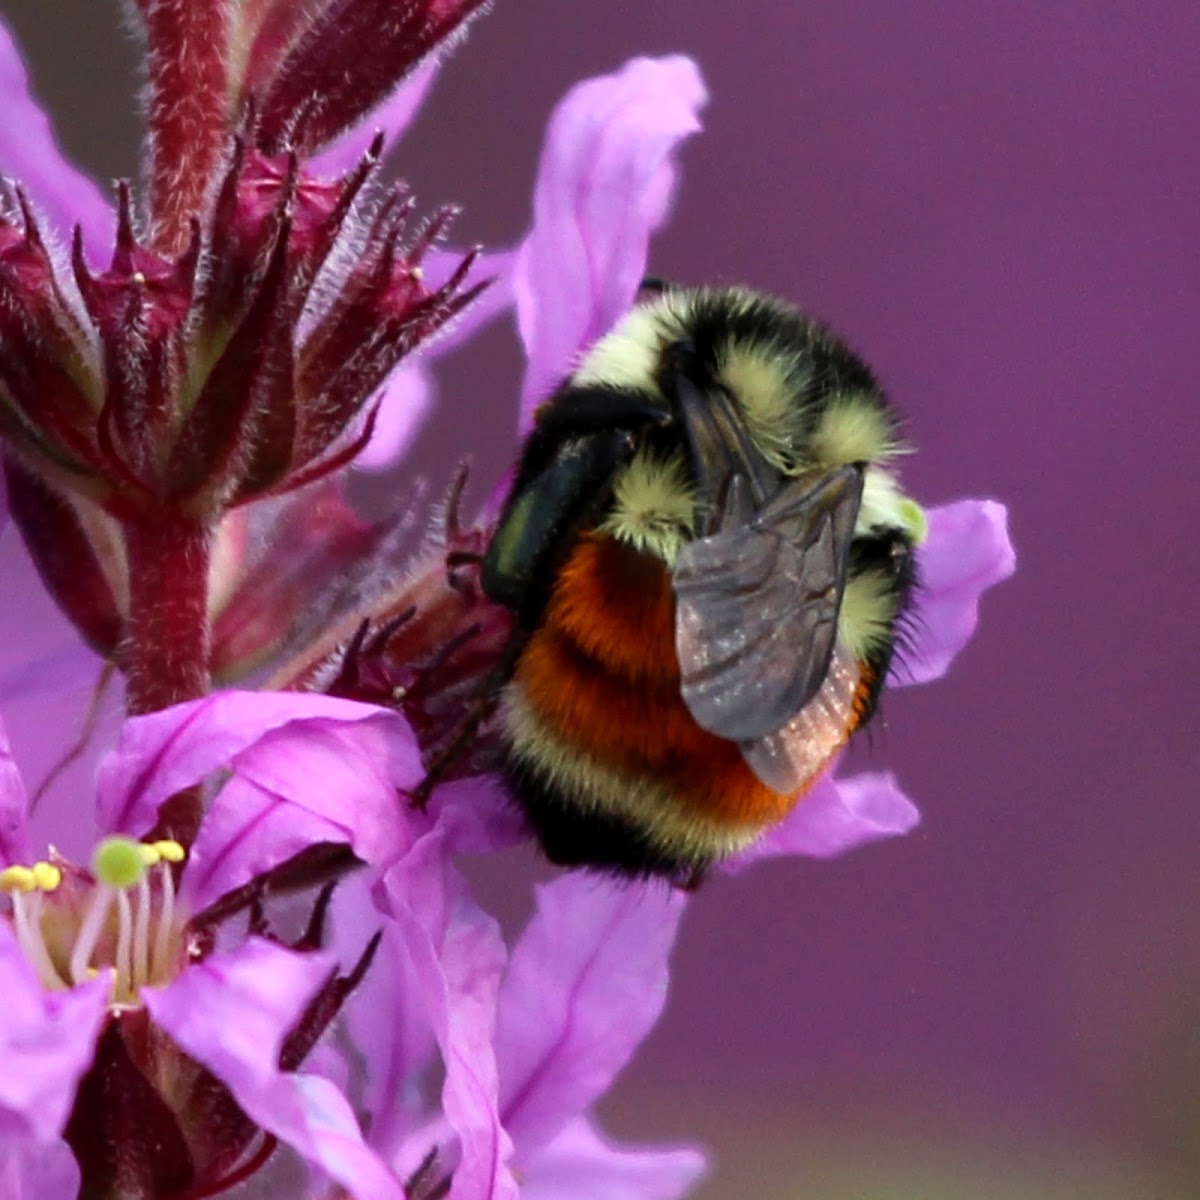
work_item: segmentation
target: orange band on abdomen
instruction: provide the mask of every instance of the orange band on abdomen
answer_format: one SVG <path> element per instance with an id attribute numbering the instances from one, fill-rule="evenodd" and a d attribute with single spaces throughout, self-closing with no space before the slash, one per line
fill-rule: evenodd
<path id="1" fill-rule="evenodd" d="M 778 794 L 761 783 L 744 761 L 737 744 L 709 733 L 697 726 L 681 698 L 674 642 L 674 601 L 669 577 L 661 562 L 596 534 L 583 537 L 560 572 L 544 621 L 523 651 L 514 681 L 545 730 L 570 747 L 582 748 L 607 767 L 626 776 L 654 776 L 676 796 L 679 804 L 712 822 L 742 825 L 774 823 L 788 812 L 797 798 Z"/>

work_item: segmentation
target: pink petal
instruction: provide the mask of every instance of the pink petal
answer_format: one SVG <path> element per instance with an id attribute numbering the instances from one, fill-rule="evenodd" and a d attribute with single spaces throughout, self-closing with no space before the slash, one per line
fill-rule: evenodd
<path id="1" fill-rule="evenodd" d="M 28 799 L 24 784 L 12 755 L 6 731 L 0 720 L 0 867 L 16 864 L 29 864 L 32 860 L 28 826 Z"/>
<path id="2" fill-rule="evenodd" d="M 404 799 L 402 790 L 415 787 L 425 773 L 406 727 L 378 709 L 373 715 L 350 724 L 324 719 L 298 720 L 269 732 L 235 756 L 232 774 L 213 800 L 194 845 L 185 879 L 192 904 L 198 909 L 317 842 L 347 843 L 362 860 L 381 865 L 395 861 L 431 819 L 413 810 Z M 397 750 L 397 733 L 405 739 Z"/>
<path id="3" fill-rule="evenodd" d="M 631 303 L 644 275 L 649 237 L 665 219 L 675 179 L 674 154 L 683 140 L 700 129 L 698 114 L 708 97 L 696 65 L 683 55 L 659 59 L 635 58 L 614 74 L 589 80 L 574 87 L 556 108 L 549 125 L 535 186 L 533 227 L 520 252 L 515 283 L 519 325 L 529 362 L 522 392 L 521 429 L 527 428 L 534 408 L 566 375 L 579 352 L 607 332 Z"/>
<path id="4" fill-rule="evenodd" d="M 72 1152 L 64 1141 L 58 1140 L 42 1145 L 34 1145 L 18 1139 L 0 1139 L 0 1200 L 44 1200 L 48 1197 L 65 1200 L 77 1196 L 81 1182 L 78 1164 Z"/>
<path id="5" fill-rule="evenodd" d="M 318 176 L 332 178 L 348 172 L 360 161 L 376 132 L 384 132 L 386 154 L 403 136 L 424 103 L 439 73 L 440 60 L 428 60 L 413 71 L 387 100 L 356 125 L 336 138 L 328 148 L 308 161 L 308 168 Z"/>
<path id="6" fill-rule="evenodd" d="M 911 831 L 919 822 L 919 811 L 900 789 L 891 773 L 876 773 L 835 780 L 828 775 L 822 778 L 784 821 L 766 834 L 749 849 L 726 864 L 726 870 L 735 871 L 759 859 L 791 854 L 822 858 L 834 857 L 864 844 Z"/>
<path id="7" fill-rule="evenodd" d="M 366 1077 L 363 1104 L 372 1115 L 370 1143 L 387 1161 L 393 1161 L 412 1125 L 420 1118 L 420 1094 L 413 1084 L 420 1070 L 432 1059 L 436 1046 L 420 981 L 407 969 L 408 959 L 399 935 L 389 923 L 385 924 L 383 939 L 371 967 L 347 1007 L 345 1019 L 352 1041 L 361 1053 Z M 369 912 L 365 905 L 354 913 L 355 922 L 346 921 L 345 935 L 361 943 L 361 932 L 370 920 L 378 921 L 378 913 Z M 335 927 L 341 935 L 341 910 L 348 887 L 342 884 L 335 905 Z"/>
<path id="8" fill-rule="evenodd" d="M 505 947 L 495 922 L 474 904 L 462 880 L 449 861 L 444 837 L 440 828 L 419 841 L 408 855 L 384 876 L 382 890 L 403 957 L 401 969 L 410 975 L 426 1006 L 426 1016 L 437 1038 L 445 1068 L 441 1104 L 447 1121 L 459 1137 L 460 1158 L 454 1170 L 450 1196 L 456 1200 L 515 1200 L 518 1190 L 507 1165 L 512 1146 L 498 1116 L 498 1084 L 493 1045 L 498 987 L 505 960 Z"/>
<path id="9" fill-rule="evenodd" d="M 496 776 L 484 775 L 454 781 L 438 786 L 435 802 L 439 826 L 445 837 L 448 852 L 454 854 L 478 854 L 494 852 L 525 841 L 528 836 L 528 830 L 520 811 Z"/>
<path id="10" fill-rule="evenodd" d="M 280 1045 L 332 968 L 331 960 L 323 954 L 300 954 L 261 939 L 250 938 L 235 952 L 211 957 L 191 966 L 166 988 L 141 991 L 150 1015 L 180 1047 L 220 1077 L 250 1118 L 361 1200 L 404 1200 L 403 1186 L 364 1141 L 349 1101 L 329 1080 L 310 1074 L 281 1072 L 277 1066 Z"/>
<path id="11" fill-rule="evenodd" d="M 428 1003 L 427 971 L 415 971 L 407 945 L 414 939 L 421 948 L 429 942 L 425 935 L 410 928 L 402 938 L 394 922 L 388 921 L 376 960 L 346 1013 L 355 1044 L 363 1049 L 367 1075 L 366 1108 L 373 1113 L 370 1143 L 391 1161 L 402 1155 L 410 1171 L 422 1159 L 430 1146 L 453 1134 L 444 1120 L 421 1120 L 419 1092 L 412 1084 L 431 1056 L 436 1045 L 432 1020 L 442 1020 L 441 1005 Z M 442 855 L 489 853 L 520 842 L 528 836 L 519 812 L 493 776 L 485 776 L 453 781 L 438 788 L 433 803 Z M 343 935 L 359 940 L 370 918 L 364 913 L 361 876 L 340 886 L 334 909 L 335 944 L 341 949 Z M 482 1143 L 489 1155 L 493 1124 L 499 1125 L 494 1089 L 487 1090 L 492 1102 L 479 1117 L 485 1133 Z M 413 1137 L 413 1128 L 421 1121 L 421 1135 Z"/>
<path id="12" fill-rule="evenodd" d="M 104 665 L 97 655 L 79 640 L 75 639 L 50 651 L 26 658 L 0 673 L 0 703 L 21 702 L 57 695 L 87 686 L 94 686 Z"/>
<path id="13" fill-rule="evenodd" d="M 667 997 L 667 961 L 685 901 L 678 891 L 656 884 L 617 884 L 583 873 L 571 873 L 537 889 L 537 912 L 514 949 L 502 991 L 496 1045 L 500 1072 L 503 1121 L 517 1148 L 518 1165 L 559 1133 L 605 1091 L 658 1018 Z"/>
<path id="14" fill-rule="evenodd" d="M 985 590 L 1010 576 L 1015 569 L 1015 554 L 1008 535 L 1006 507 L 996 501 L 965 500 L 930 510 L 928 537 L 918 551 L 919 584 L 912 624 L 913 644 L 892 673 L 892 684 L 925 683 L 941 677 L 977 627 L 980 596 Z"/>
<path id="15" fill-rule="evenodd" d="M 423 362 L 406 359 L 388 378 L 378 404 L 371 439 L 353 460 L 356 467 L 370 471 L 385 470 L 397 465 L 419 433 L 433 407 L 435 396 L 435 383 Z"/>
<path id="16" fill-rule="evenodd" d="M 297 721 L 328 721 L 337 725 L 370 723 L 362 734 L 380 753 L 390 778 L 410 781 L 414 768 L 415 742 L 405 721 L 396 714 L 368 705 L 314 694 L 228 691 L 126 721 L 117 746 L 101 763 L 97 785 L 97 810 L 100 827 L 107 832 L 141 833 L 151 826 L 162 800 L 201 780 L 271 732 Z M 318 779 L 310 781 L 314 789 L 322 786 Z"/>
<path id="17" fill-rule="evenodd" d="M 537 1152 L 523 1168 L 522 1200 L 663 1200 L 675 1200 L 685 1194 L 706 1172 L 706 1158 L 699 1150 L 685 1147 L 672 1149 L 617 1147 L 587 1120 L 580 1118 L 570 1123 L 550 1144 Z"/>
<path id="18" fill-rule="evenodd" d="M 189 907 L 194 911 L 201 911 L 224 895 L 286 861 L 311 846 L 324 842 L 352 844 L 352 830 L 312 812 L 292 799 L 265 793 L 235 778 L 228 781 L 211 804 L 190 853 L 183 881 Z"/>
<path id="19" fill-rule="evenodd" d="M 0 174 L 23 185 L 61 243 L 67 244 L 76 221 L 83 226 L 85 245 L 95 255 L 112 244 L 114 222 L 113 211 L 91 179 L 77 169 L 62 154 L 48 118 L 29 90 L 27 73 L 8 27 L 0 20 L 0 111 L 5 115 L 0 125 Z"/>
<path id="20" fill-rule="evenodd" d="M 67 990 L 49 991 L 43 986 L 17 943 L 8 923 L 0 923 L 0 989 L 4 996 L 4 1018 L 0 1025 L 0 1059 L 5 1065 L 0 1077 L 0 1139 L 14 1138 L 46 1144 L 58 1138 L 68 1118 L 79 1081 L 91 1064 L 98 1035 L 106 1015 L 109 980 L 103 976 Z"/>

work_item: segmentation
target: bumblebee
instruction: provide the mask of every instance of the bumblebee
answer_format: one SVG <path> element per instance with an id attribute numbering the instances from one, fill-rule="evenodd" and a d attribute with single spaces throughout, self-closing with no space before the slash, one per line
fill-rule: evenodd
<path id="1" fill-rule="evenodd" d="M 921 509 L 899 489 L 892 465 L 899 450 L 896 417 L 867 367 L 825 328 L 775 298 L 733 288 L 660 289 L 631 310 L 538 410 L 481 571 L 485 594 L 514 611 L 518 633 L 510 673 L 499 699 L 508 781 L 552 862 L 696 883 L 711 864 L 745 847 L 794 808 L 853 732 L 866 726 L 875 712 L 915 583 L 914 547 L 924 532 Z"/>

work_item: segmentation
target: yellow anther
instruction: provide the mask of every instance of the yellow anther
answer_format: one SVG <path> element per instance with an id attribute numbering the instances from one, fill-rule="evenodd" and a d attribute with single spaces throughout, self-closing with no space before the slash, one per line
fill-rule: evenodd
<path id="1" fill-rule="evenodd" d="M 28 866 L 14 865 L 0 871 L 0 890 L 7 892 L 14 892 L 27 893 L 35 889 L 36 885 L 34 873 Z"/>
<path id="2" fill-rule="evenodd" d="M 150 844 L 162 860 L 173 864 L 183 862 L 186 857 L 186 850 L 179 842 L 171 840 L 161 840 Z"/>
<path id="3" fill-rule="evenodd" d="M 148 867 L 152 867 L 158 864 L 160 860 L 160 856 L 158 852 L 152 845 L 144 843 L 139 843 L 138 848 L 142 858 L 143 863 Z"/>
<path id="4" fill-rule="evenodd" d="M 49 861 L 37 861 L 32 869 L 34 884 L 38 890 L 45 892 L 52 892 L 58 888 L 62 880 L 62 872 L 59 867 Z"/>

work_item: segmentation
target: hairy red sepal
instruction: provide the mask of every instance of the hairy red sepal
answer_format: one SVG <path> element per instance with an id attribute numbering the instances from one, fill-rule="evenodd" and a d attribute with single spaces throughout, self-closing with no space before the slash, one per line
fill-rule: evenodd
<path id="1" fill-rule="evenodd" d="M 101 404 L 101 388 L 95 383 L 98 366 L 95 352 L 76 312 L 65 299 L 34 216 L 23 196 L 19 194 L 20 215 L 0 214 L 0 430 L 29 460 L 43 460 L 50 471 L 59 468 L 77 475 L 103 462 L 95 436 L 95 423 Z"/>
<path id="2" fill-rule="evenodd" d="M 483 9 L 486 0 L 334 0 L 320 12 L 279 63 L 269 86 L 262 86 L 258 136 L 263 147 L 275 151 L 287 144 L 308 153 L 322 146 L 388 96 L 421 60 L 462 30 L 468 20 Z"/>
<path id="3" fill-rule="evenodd" d="M 164 437 L 169 437 L 175 414 L 177 392 L 187 364 L 187 320 L 192 305 L 201 241 L 199 226 L 193 222 L 189 244 L 179 258 L 165 259 L 141 245 L 135 236 L 130 196 L 126 184 L 119 185 L 118 228 L 111 268 L 95 275 L 87 267 L 78 237 L 75 241 L 72 263 L 76 281 L 90 318 L 104 347 L 104 408 L 111 421 L 110 455 L 123 483 L 132 483 L 138 490 L 160 492 Z"/>
<path id="4" fill-rule="evenodd" d="M 100 558 L 98 547 L 116 538 L 116 529 L 106 528 L 107 538 L 102 541 L 95 526 L 107 520 L 97 509 L 92 515 L 91 529 L 84 526 L 79 506 L 89 504 L 84 499 L 74 503 L 49 487 L 9 453 L 4 456 L 4 473 L 10 514 L 20 529 L 39 576 L 55 600 L 92 648 L 105 657 L 115 656 L 125 628 L 107 571 Z"/>

